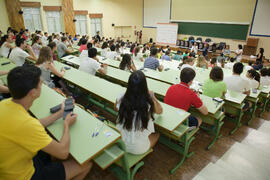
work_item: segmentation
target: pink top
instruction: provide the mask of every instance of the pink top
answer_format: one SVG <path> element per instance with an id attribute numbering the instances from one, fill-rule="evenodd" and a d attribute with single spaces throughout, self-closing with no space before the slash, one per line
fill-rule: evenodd
<path id="1" fill-rule="evenodd" d="M 79 50 L 81 54 L 82 51 L 87 49 L 87 44 L 83 45 L 81 45 Z"/>

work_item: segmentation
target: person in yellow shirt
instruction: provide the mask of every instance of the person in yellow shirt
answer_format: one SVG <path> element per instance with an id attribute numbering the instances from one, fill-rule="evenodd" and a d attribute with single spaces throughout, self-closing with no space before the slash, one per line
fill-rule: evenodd
<path id="1" fill-rule="evenodd" d="M 62 117 L 64 109 L 64 102 L 62 105 L 61 110 L 45 118 L 39 120 L 34 118 L 27 112 L 30 108 L 35 99 L 36 99 L 40 96 L 42 83 L 40 76 L 41 76 L 41 72 L 39 68 L 34 66 L 24 66 L 20 67 L 16 67 L 10 71 L 7 78 L 8 82 L 8 87 L 11 94 L 12 98 L 4 100 L 0 102 L 0 179 L 7 180 L 43 180 L 48 179 L 52 180 L 79 179 L 83 179 L 90 170 L 92 165 L 91 162 L 85 163 L 82 167 L 72 159 L 68 160 L 70 141 L 69 128 L 76 120 L 77 115 L 72 113 L 68 114 L 64 122 L 64 128 L 61 140 L 58 142 L 52 139 L 46 132 L 44 127 L 46 127 L 61 117 Z M 50 156 L 50 155 L 60 159 L 67 159 L 61 162 L 52 162 Z"/>

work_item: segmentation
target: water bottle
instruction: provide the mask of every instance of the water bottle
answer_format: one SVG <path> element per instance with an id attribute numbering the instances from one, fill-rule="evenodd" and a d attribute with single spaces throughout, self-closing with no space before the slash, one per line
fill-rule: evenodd
<path id="1" fill-rule="evenodd" d="M 203 64 L 203 72 L 205 72 L 205 64 Z"/>

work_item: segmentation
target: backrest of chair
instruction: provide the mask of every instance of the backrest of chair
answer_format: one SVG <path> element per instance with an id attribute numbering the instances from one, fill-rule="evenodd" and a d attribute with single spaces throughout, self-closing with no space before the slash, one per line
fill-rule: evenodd
<path id="1" fill-rule="evenodd" d="M 184 47 L 185 43 L 185 41 L 184 40 L 180 40 L 180 46 L 183 47 Z"/>
<path id="2" fill-rule="evenodd" d="M 202 39 L 203 38 L 199 37 L 195 40 L 197 41 L 201 41 L 202 43 Z"/>
<path id="3" fill-rule="evenodd" d="M 208 38 L 204 41 L 206 42 L 210 42 L 213 41 L 209 38 Z"/>
<path id="4" fill-rule="evenodd" d="M 180 46 L 180 41 L 182 40 L 177 40 L 176 46 Z"/>
<path id="5" fill-rule="evenodd" d="M 191 41 L 193 40 L 194 42 L 194 37 L 192 36 L 190 36 L 188 40 Z"/>
<path id="6" fill-rule="evenodd" d="M 198 49 L 200 49 L 200 50 L 204 48 L 204 43 L 202 42 L 201 41 L 198 45 Z"/>
<path id="7" fill-rule="evenodd" d="M 189 41 L 185 41 L 184 47 L 189 47 Z"/>

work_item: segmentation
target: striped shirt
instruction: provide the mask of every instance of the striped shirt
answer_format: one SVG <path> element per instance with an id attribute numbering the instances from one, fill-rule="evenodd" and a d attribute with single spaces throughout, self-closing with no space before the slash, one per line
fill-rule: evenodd
<path id="1" fill-rule="evenodd" d="M 156 58 L 149 56 L 151 57 L 146 58 L 144 64 L 144 68 L 147 68 L 155 70 L 160 66 L 159 62 Z"/>

